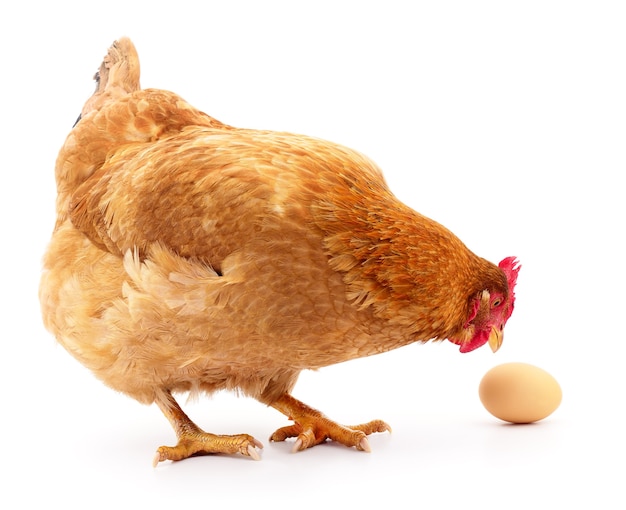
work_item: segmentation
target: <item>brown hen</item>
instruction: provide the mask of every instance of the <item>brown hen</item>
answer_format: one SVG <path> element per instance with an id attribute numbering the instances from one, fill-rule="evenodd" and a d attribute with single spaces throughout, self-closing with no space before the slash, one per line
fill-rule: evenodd
<path id="1" fill-rule="evenodd" d="M 466 352 L 489 342 L 495 351 L 502 342 L 502 329 L 513 309 L 513 290 L 519 267 L 512 257 L 497 266 L 473 254 L 449 230 L 407 207 L 392 195 L 376 165 L 358 152 L 326 141 L 294 134 L 232 128 L 206 115 L 169 91 L 139 88 L 139 60 L 132 42 L 124 37 L 113 44 L 96 75 L 97 87 L 60 151 L 56 164 L 57 222 L 44 262 L 40 296 L 45 325 L 65 348 L 107 385 L 149 405 L 155 401 L 174 427 L 179 444 L 159 447 L 154 462 L 182 459 L 198 453 L 238 453 L 258 459 L 259 442 L 249 435 L 219 436 L 202 431 L 185 415 L 173 397 L 173 393 L 236 390 L 275 408 L 295 422 L 270 436 L 275 441 L 296 437 L 294 450 L 301 450 L 330 439 L 361 450 L 370 450 L 366 435 L 390 429 L 380 419 L 350 428 L 337 424 L 290 395 L 300 372 L 394 349 L 412 342 L 449 339 Z"/>

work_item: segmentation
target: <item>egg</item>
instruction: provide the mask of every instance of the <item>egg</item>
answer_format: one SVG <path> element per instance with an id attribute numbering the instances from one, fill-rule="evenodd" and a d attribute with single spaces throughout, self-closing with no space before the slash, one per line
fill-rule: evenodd
<path id="1" fill-rule="evenodd" d="M 504 421 L 515 423 L 529 423 L 541 420 L 553 413 L 561 403 L 562 397 L 562 390 L 555 378 L 543 369 L 529 364 L 517 362 L 512 362 L 499 365 L 489 370 L 483 377 L 479 386 L 479 397 L 486 410 L 494 416 Z"/>

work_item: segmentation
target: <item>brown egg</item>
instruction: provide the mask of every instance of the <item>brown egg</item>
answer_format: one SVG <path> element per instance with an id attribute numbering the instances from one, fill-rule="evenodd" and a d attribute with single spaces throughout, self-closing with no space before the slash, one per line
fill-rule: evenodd
<path id="1" fill-rule="evenodd" d="M 485 408 L 494 416 L 502 420 L 514 423 L 529 423 L 538 421 L 545 418 L 555 411 L 561 403 L 562 393 L 560 386 L 553 376 L 541 368 L 525 363 L 513 362 L 503 364 L 490 369 L 481 380 L 479 387 L 479 397 Z"/>

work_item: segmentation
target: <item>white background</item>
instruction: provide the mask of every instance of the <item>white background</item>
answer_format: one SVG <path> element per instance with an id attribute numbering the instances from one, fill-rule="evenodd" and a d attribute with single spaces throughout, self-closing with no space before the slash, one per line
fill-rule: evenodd
<path id="1" fill-rule="evenodd" d="M 2 132 L 2 167 L 0 197 L 2 290 L 1 387 L 2 497 L 12 509 L 61 505 L 65 508 L 241 508 L 259 504 L 272 508 L 358 507 L 481 508 L 624 508 L 624 371 L 624 187 L 626 116 L 626 17 L 621 2 L 577 1 L 298 2 L 174 1 L 59 2 L 5 2 L 0 9 Z M 173 432 L 156 407 L 145 407 L 104 387 L 62 349 L 42 327 L 37 296 L 40 261 L 54 221 L 54 163 L 57 152 L 93 87 L 92 76 L 111 42 L 122 34 L 133 38 L 142 60 L 142 85 L 173 90 L 204 111 L 231 125 L 299 132 L 332 140 L 362 151 L 381 165 L 393 190 L 405 203 L 448 226 L 474 251 L 495 262 L 514 254 L 522 261 L 516 310 L 507 326 L 504 345 L 495 356 L 486 348 L 462 356 L 453 344 L 412 345 L 391 353 L 302 374 L 294 395 L 343 423 L 383 418 L 395 432 L 371 437 L 371 455 L 330 444 L 294 455 L 288 444 L 268 444 L 269 433 L 288 422 L 282 415 L 251 400 L 224 393 L 184 406 L 203 428 L 218 433 L 251 433 L 266 444 L 261 463 L 240 457 L 201 457 L 152 469 L 150 461 L 156 446 L 175 443 Z M 565 392 L 561 407 L 548 420 L 529 426 L 509 426 L 488 415 L 476 396 L 480 378 L 490 367 L 509 361 L 526 361 L 554 374 Z"/>

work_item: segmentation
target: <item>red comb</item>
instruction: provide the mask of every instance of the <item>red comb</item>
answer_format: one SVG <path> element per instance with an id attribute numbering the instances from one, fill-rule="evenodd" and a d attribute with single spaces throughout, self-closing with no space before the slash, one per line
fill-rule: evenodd
<path id="1" fill-rule="evenodd" d="M 499 262 L 499 267 L 505 274 L 509 288 L 509 310 L 507 315 L 507 319 L 512 314 L 514 306 L 515 297 L 514 290 L 521 265 L 515 257 L 508 257 Z"/>
<path id="2" fill-rule="evenodd" d="M 521 266 L 518 260 L 514 257 L 508 257 L 500 261 L 499 266 L 503 271 L 506 275 L 510 291 L 513 291 L 516 284 L 517 279 L 519 271 Z"/>

